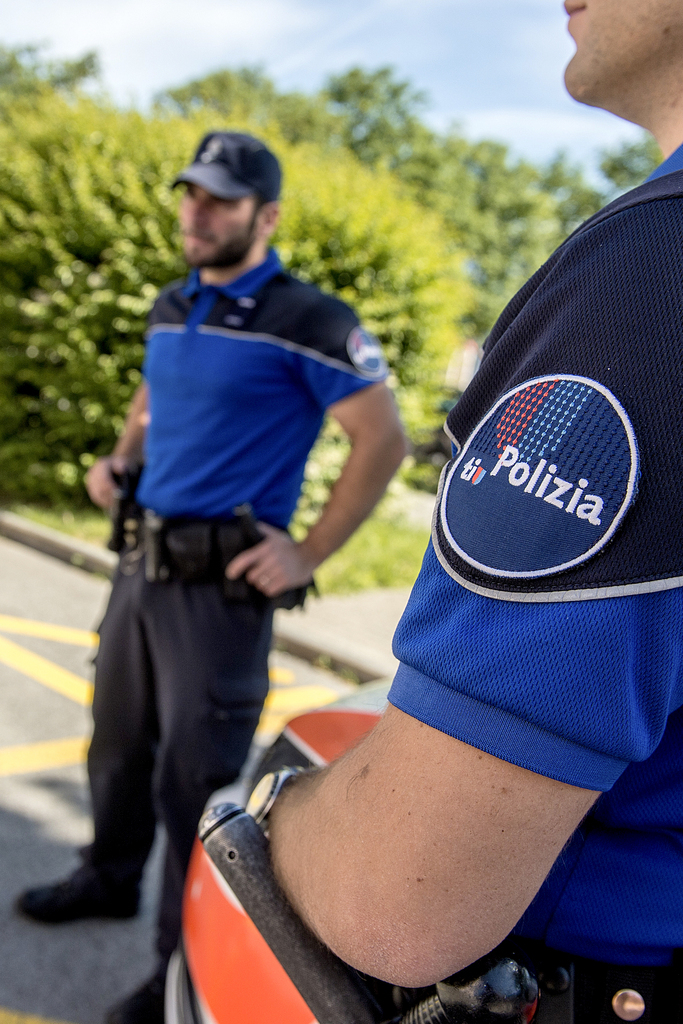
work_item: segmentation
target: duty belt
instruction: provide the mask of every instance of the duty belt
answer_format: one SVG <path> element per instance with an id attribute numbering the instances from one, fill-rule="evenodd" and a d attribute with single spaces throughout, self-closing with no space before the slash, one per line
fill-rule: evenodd
<path id="1" fill-rule="evenodd" d="M 234 518 L 219 521 L 160 517 L 150 509 L 129 508 L 122 532 L 121 571 L 137 571 L 139 561 L 145 555 L 145 577 L 149 583 L 217 583 L 221 585 L 225 599 L 229 601 L 265 604 L 269 599 L 242 576 L 233 580 L 226 577 L 225 568 L 238 554 L 263 540 L 250 505 L 245 504 L 234 509 Z M 285 591 L 270 600 L 274 606 L 290 609 L 298 605 L 303 606 L 308 587 L 315 585 L 312 579 L 308 584 Z"/>
<path id="2" fill-rule="evenodd" d="M 545 943 L 514 937 L 514 941 L 529 955 L 537 971 L 540 993 L 539 1008 L 533 1024 L 616 1024 L 620 1021 L 638 1021 L 642 1024 L 683 1024 L 683 951 L 677 950 L 671 967 L 651 967 L 616 965 L 562 953 L 547 947 Z"/>

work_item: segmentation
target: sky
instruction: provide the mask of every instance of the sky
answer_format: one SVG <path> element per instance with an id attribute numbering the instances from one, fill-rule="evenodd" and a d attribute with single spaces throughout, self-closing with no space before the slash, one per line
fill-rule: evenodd
<path id="1" fill-rule="evenodd" d="M 425 118 L 438 130 L 457 124 L 470 139 L 493 138 L 508 143 L 517 155 L 544 162 L 560 149 L 589 170 L 596 168 L 600 150 L 640 136 L 640 130 L 606 113 L 578 105 L 565 93 L 561 71 L 574 50 L 559 0 L 239 0 L 24 0 L 20 3 L 0 0 L 0 42 L 6 46 L 42 42 L 51 57 L 74 57 L 94 48 L 100 56 L 105 87 L 118 102 L 146 106 L 156 92 L 222 68 L 260 65 L 280 88 L 311 92 L 321 87 L 327 75 L 358 65 L 371 69 L 387 64 L 430 96 Z"/>

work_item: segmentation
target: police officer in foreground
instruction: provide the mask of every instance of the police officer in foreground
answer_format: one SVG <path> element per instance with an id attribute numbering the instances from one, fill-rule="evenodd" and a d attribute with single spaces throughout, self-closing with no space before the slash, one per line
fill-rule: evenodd
<path id="1" fill-rule="evenodd" d="M 190 277 L 162 291 L 150 314 L 143 384 L 134 397 L 124 432 L 111 457 L 98 460 L 86 480 L 91 500 L 106 509 L 113 501 L 117 475 L 144 461 L 136 498 L 144 513 L 126 523 L 127 541 L 100 634 L 93 710 L 95 727 L 88 763 L 94 818 L 94 841 L 83 852 L 83 865 L 65 882 L 28 891 L 19 899 L 20 910 L 36 919 L 55 923 L 91 916 L 130 917 L 138 910 L 140 877 L 160 819 L 168 839 L 158 926 L 158 969 L 148 983 L 108 1013 L 109 1024 L 152 1024 L 163 1019 L 163 983 L 167 962 L 178 941 L 183 881 L 199 817 L 211 791 L 236 779 L 247 754 L 268 688 L 268 659 L 274 604 L 291 605 L 318 565 L 350 536 L 375 505 L 407 450 L 379 345 L 346 304 L 286 274 L 269 242 L 277 224 L 281 174 L 277 159 L 260 141 L 243 134 L 216 131 L 204 137 L 193 162 L 174 182 L 184 187 L 179 216 Z M 298 499 L 306 460 L 327 410 L 351 439 L 351 452 L 324 511 L 304 540 L 295 544 L 285 530 Z"/>
<path id="2" fill-rule="evenodd" d="M 565 73 L 568 90 L 577 100 L 612 111 L 653 131 L 667 159 L 648 181 L 602 210 L 574 233 L 511 301 L 488 338 L 481 369 L 447 421 L 455 453 L 442 478 L 432 542 L 394 642 L 400 665 L 383 719 L 358 747 L 325 771 L 285 782 L 267 819 L 276 874 L 295 908 L 322 941 L 358 970 L 400 986 L 428 986 L 475 961 L 513 932 L 543 970 L 541 1019 L 592 1024 L 625 1020 L 672 1024 L 683 1019 L 683 383 L 683 9 L 679 0 L 565 0 L 576 51 Z M 552 1001 L 572 985 L 574 1000 Z"/>

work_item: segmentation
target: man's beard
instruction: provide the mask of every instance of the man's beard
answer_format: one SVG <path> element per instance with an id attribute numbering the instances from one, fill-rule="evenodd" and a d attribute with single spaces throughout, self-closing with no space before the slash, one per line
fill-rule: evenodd
<path id="1" fill-rule="evenodd" d="M 194 258 L 186 253 L 185 257 L 188 264 L 193 267 L 220 268 L 229 268 L 240 264 L 245 260 L 254 242 L 256 234 L 255 227 L 257 212 L 255 211 L 250 223 L 241 234 L 218 246 L 212 254 Z"/>

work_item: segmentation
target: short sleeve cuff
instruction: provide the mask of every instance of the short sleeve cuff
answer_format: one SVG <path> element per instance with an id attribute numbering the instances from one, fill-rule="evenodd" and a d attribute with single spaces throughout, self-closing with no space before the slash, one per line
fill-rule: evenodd
<path id="1" fill-rule="evenodd" d="M 391 705 L 420 721 L 465 743 L 508 762 L 553 779 L 582 788 L 603 791 L 610 789 L 628 765 L 625 761 L 590 749 L 551 733 L 500 708 L 487 704 L 453 689 L 401 662 L 388 696 Z"/>
<path id="2" fill-rule="evenodd" d="M 350 397 L 360 391 L 375 384 L 386 382 L 389 373 L 371 380 L 353 371 L 344 373 L 340 372 L 335 386 L 330 388 L 323 397 L 323 407 L 328 410 L 331 405 Z"/>
<path id="3" fill-rule="evenodd" d="M 300 369 L 314 399 L 321 409 L 327 409 L 332 405 L 349 397 L 357 392 L 374 384 L 386 381 L 388 373 L 384 372 L 373 379 L 364 375 L 351 366 L 347 366 L 339 361 L 326 361 L 316 356 L 300 355 Z"/>

